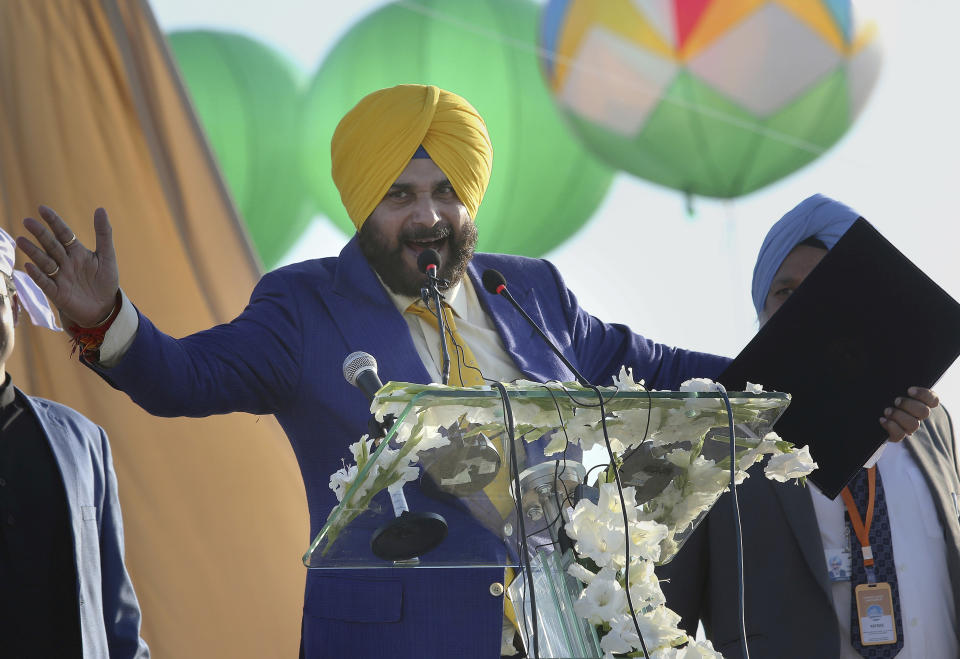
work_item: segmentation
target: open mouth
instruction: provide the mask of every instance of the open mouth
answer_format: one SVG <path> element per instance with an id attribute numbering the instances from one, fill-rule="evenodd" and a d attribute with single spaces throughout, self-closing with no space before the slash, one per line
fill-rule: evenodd
<path id="1" fill-rule="evenodd" d="M 439 238 L 425 238 L 406 240 L 404 244 L 418 256 L 423 250 L 429 249 L 433 249 L 439 252 L 446 243 L 446 237 Z"/>

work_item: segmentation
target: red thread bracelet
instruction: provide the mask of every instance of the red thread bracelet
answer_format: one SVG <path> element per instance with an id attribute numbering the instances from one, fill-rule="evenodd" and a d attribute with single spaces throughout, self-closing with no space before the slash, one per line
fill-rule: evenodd
<path id="1" fill-rule="evenodd" d="M 81 358 L 93 362 L 98 361 L 100 348 L 108 331 L 119 314 L 122 303 L 122 296 L 118 290 L 114 307 L 109 316 L 94 327 L 81 327 L 77 325 L 70 326 L 68 330 L 72 335 L 71 341 L 72 345 L 70 356 L 74 355 L 79 347 Z"/>

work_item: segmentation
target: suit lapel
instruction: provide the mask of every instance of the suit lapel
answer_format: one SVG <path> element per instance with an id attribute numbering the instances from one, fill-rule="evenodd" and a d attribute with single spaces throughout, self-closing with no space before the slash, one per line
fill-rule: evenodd
<path id="1" fill-rule="evenodd" d="M 821 588 L 829 603 L 833 603 L 830 582 L 827 576 L 826 564 L 820 532 L 809 489 L 809 484 L 805 487 L 788 484 L 780 485 L 770 481 L 766 481 L 777 497 L 797 543 L 813 576 Z"/>
<path id="2" fill-rule="evenodd" d="M 530 380 L 541 382 L 553 379 L 572 379 L 564 368 L 562 372 L 557 369 L 558 361 L 536 332 L 507 300 L 487 292 L 482 285 L 481 273 L 488 266 L 485 262 L 485 255 L 478 253 L 470 263 L 467 270 L 482 308 L 493 323 L 503 342 L 505 350 L 509 354 L 520 371 Z M 543 319 L 532 288 L 511 288 L 511 293 L 523 309 L 539 324 L 543 327 Z"/>
<path id="3" fill-rule="evenodd" d="M 324 296 L 331 317 L 344 337 L 351 351 L 363 350 L 374 356 L 378 363 L 378 373 L 383 383 L 391 380 L 430 383 L 430 378 L 414 346 L 407 323 L 392 301 L 360 250 L 356 236 L 341 251 L 334 280 L 333 294 Z"/>
<path id="4" fill-rule="evenodd" d="M 942 441 L 939 435 L 934 436 L 925 431 L 924 436 L 907 437 L 904 441 L 908 450 L 923 474 L 926 483 L 935 506 L 944 535 L 948 570 L 951 581 L 956 610 L 960 612 L 960 522 L 953 498 L 954 494 L 960 495 L 960 479 L 950 457 L 951 451 L 950 447 L 938 446 Z M 925 423 L 920 429 L 927 431 Z"/>
<path id="5" fill-rule="evenodd" d="M 56 462 L 62 480 L 73 539 L 75 564 L 80 566 L 80 540 L 81 532 L 80 525 L 82 518 L 81 512 L 78 508 L 79 502 L 80 487 L 77 468 L 78 459 L 72 448 L 79 445 L 71 429 L 67 427 L 62 419 L 49 415 L 46 409 L 37 407 L 31 397 L 18 390 L 28 405 L 31 412 L 39 423 Z"/>

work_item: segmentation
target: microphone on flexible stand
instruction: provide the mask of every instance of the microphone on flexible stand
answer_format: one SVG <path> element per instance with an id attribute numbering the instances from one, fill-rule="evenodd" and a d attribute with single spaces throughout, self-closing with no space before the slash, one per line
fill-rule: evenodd
<path id="1" fill-rule="evenodd" d="M 344 378 L 352 385 L 357 387 L 364 393 L 368 400 L 372 402 L 377 391 L 382 388 L 383 384 L 377 373 L 377 361 L 369 354 L 362 351 L 357 351 L 348 355 L 345 359 L 342 366 Z M 383 422 L 378 422 L 375 416 L 371 415 L 368 421 L 368 431 L 371 438 L 380 439 L 386 436 L 396 419 L 395 415 L 389 414 L 384 417 Z"/>
<path id="2" fill-rule="evenodd" d="M 582 386 L 592 389 L 598 395 L 601 412 L 601 421 L 604 421 L 604 438 L 611 461 L 614 457 L 606 431 L 604 402 L 600 389 L 588 381 L 570 362 L 531 317 L 524 310 L 508 291 L 505 277 L 496 269 L 486 269 L 482 276 L 482 283 L 487 292 L 507 299 L 512 305 L 536 331 L 552 351 L 573 374 Z M 536 489 L 542 497 L 550 494 L 557 495 L 555 485 L 537 479 L 537 474 L 534 469 L 528 469 L 520 476 L 526 489 Z M 627 575 L 627 598 L 636 631 L 645 656 L 648 655 L 630 594 L 629 569 Z M 629 528 L 620 473 L 620 469 L 613 469 L 620 498 L 625 532 Z M 572 544 L 561 526 L 554 539 L 564 552 Z M 630 541 L 626 540 L 626 547 L 629 552 Z M 626 561 L 629 565 L 629 553 Z M 582 465 L 578 465 L 582 471 Z"/>
<path id="3" fill-rule="evenodd" d="M 568 462 L 563 470 L 555 470 L 551 465 L 548 470 L 543 468 L 550 465 L 545 463 L 526 470 L 521 475 L 523 490 L 537 492 L 544 510 L 556 510 L 556 516 L 560 517 L 555 501 L 558 491 L 558 485 L 566 491 L 578 487 L 580 478 L 586 473 L 583 466 L 578 463 Z M 594 387 L 574 366 L 519 304 L 508 290 L 505 278 L 500 272 L 494 269 L 486 269 L 482 276 L 482 284 L 489 293 L 503 297 L 512 305 L 535 330 L 566 367 L 571 371 L 582 386 Z M 554 539 L 564 552 L 573 545 L 561 526 L 556 532 Z"/>
<path id="4" fill-rule="evenodd" d="M 388 489 L 396 518 L 376 529 L 371 538 L 371 549 L 376 556 L 382 559 L 396 562 L 417 563 L 418 557 L 437 547 L 446 537 L 448 528 L 445 519 L 441 515 L 431 512 L 410 512 L 401 486 Z M 377 372 L 377 362 L 373 356 L 363 351 L 356 351 L 347 356 L 342 364 L 343 375 L 350 384 L 360 389 L 371 402 L 376 393 L 383 385 Z M 384 437 L 393 425 L 395 418 L 391 413 L 380 424 L 373 415 L 368 422 L 371 436 L 377 439 Z"/>
<path id="5" fill-rule="evenodd" d="M 494 269 L 486 269 L 482 276 L 482 283 L 487 292 L 506 298 L 527 322 L 539 335 L 548 346 L 561 361 L 574 375 L 577 380 L 582 386 L 593 388 L 592 384 L 576 369 L 559 349 L 519 304 L 508 290 L 504 276 L 498 271 Z"/>
<path id="6" fill-rule="evenodd" d="M 440 338 L 441 358 L 441 382 L 446 385 L 449 381 L 450 367 L 450 358 L 446 343 L 445 334 L 446 325 L 442 305 L 443 296 L 439 290 L 441 286 L 445 288 L 450 284 L 447 280 L 438 277 L 438 270 L 440 263 L 440 255 L 436 250 L 429 248 L 422 251 L 418 256 L 417 263 L 419 271 L 427 276 L 426 284 L 421 289 L 421 298 L 428 309 L 431 298 L 436 305 L 436 314 Z"/>

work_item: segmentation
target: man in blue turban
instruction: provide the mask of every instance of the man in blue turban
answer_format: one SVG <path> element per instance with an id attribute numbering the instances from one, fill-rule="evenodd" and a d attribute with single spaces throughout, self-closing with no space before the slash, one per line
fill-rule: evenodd
<path id="1" fill-rule="evenodd" d="M 806 489 L 757 477 L 747 479 L 738 491 L 743 533 L 746 636 L 752 658 L 826 657 L 852 659 L 863 656 L 908 658 L 960 656 L 956 613 L 960 610 L 960 513 L 955 504 L 960 488 L 956 448 L 950 416 L 929 390 L 913 387 L 879 418 L 892 440 L 851 483 L 850 505 L 860 520 L 871 517 L 867 543 L 861 543 L 844 496 L 828 500 L 812 482 Z M 716 649 L 730 657 L 741 657 L 735 537 L 731 506 L 718 503 L 673 562 L 659 570 L 668 605 L 683 617 L 682 625 L 692 635 L 701 621 Z M 799 204 L 771 228 L 760 250 L 753 277 L 752 296 L 761 325 L 772 316 L 860 215 L 849 207 L 818 193 Z M 889 625 L 891 642 L 864 646 L 856 603 L 856 588 L 870 581 L 870 573 L 875 581 L 890 584 L 893 615 Z M 867 545 L 876 560 L 868 572 L 861 547 Z M 907 442 L 895 443 L 912 432 Z"/>

